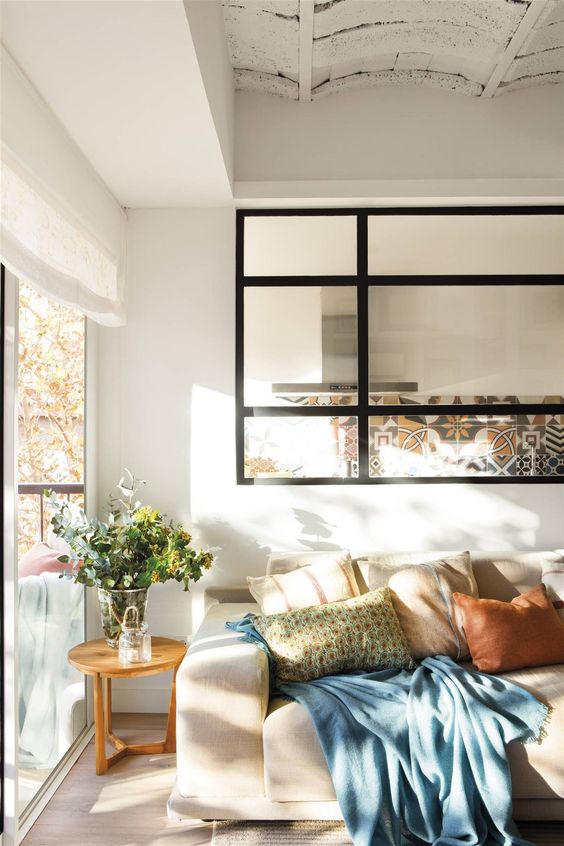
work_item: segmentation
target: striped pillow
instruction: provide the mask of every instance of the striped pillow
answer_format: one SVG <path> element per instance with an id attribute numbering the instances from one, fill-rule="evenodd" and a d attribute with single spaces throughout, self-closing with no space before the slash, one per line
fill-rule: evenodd
<path id="1" fill-rule="evenodd" d="M 547 589 L 548 596 L 561 619 L 564 620 L 564 560 L 561 562 L 554 562 L 543 564 L 542 581 L 545 585 Z"/>
<path id="2" fill-rule="evenodd" d="M 307 607 L 349 599 L 360 595 L 360 590 L 354 573 L 350 554 L 341 552 L 339 557 L 332 561 L 303 566 L 284 574 L 277 574 L 260 577 L 247 577 L 247 582 L 252 595 L 260 606 L 261 614 L 268 615 L 301 609 Z"/>

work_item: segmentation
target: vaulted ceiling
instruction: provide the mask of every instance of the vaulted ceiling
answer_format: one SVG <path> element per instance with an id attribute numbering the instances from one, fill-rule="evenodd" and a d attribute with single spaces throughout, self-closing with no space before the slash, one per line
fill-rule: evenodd
<path id="1" fill-rule="evenodd" d="M 335 93 L 377 86 L 403 85 L 433 87 L 476 97 L 490 97 L 535 85 L 564 82 L 564 0 L 327 0 L 224 0 L 223 11 L 236 87 L 302 101 L 314 100 Z"/>

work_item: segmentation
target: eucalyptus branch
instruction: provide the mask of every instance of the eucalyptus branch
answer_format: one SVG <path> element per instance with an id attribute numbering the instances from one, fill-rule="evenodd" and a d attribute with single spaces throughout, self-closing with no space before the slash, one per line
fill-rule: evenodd
<path id="1" fill-rule="evenodd" d="M 61 500 L 51 491 L 44 495 L 54 511 L 51 523 L 54 532 L 68 543 L 79 563 L 71 575 L 76 582 L 116 590 L 146 588 L 152 584 L 173 579 L 182 583 L 187 591 L 190 581 L 197 581 L 212 564 L 214 555 L 208 550 L 196 551 L 191 545 L 191 535 L 179 524 L 167 520 L 159 511 L 134 500 L 138 490 L 145 483 L 126 470 L 127 478 L 122 478 L 117 486 L 123 498 L 110 497 L 108 523 L 88 518 L 84 510 L 73 504 Z M 69 556 L 62 556 L 60 560 L 68 560 Z"/>

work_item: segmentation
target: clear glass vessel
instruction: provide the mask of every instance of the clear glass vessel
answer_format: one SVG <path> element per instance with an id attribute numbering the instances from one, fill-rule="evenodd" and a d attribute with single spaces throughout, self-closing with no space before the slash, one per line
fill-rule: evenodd
<path id="1" fill-rule="evenodd" d="M 113 648 L 118 648 L 118 643 L 122 628 L 124 616 L 127 608 L 132 607 L 137 608 L 139 625 L 144 622 L 148 598 L 148 588 L 129 590 L 106 590 L 99 588 L 98 593 L 102 622 L 106 643 Z"/>
<path id="2" fill-rule="evenodd" d="M 125 610 L 119 642 L 119 663 L 126 665 L 136 663 L 145 663 L 151 659 L 151 640 L 148 630 L 148 623 L 139 623 L 139 618 L 138 609 L 134 606 L 130 606 Z"/>

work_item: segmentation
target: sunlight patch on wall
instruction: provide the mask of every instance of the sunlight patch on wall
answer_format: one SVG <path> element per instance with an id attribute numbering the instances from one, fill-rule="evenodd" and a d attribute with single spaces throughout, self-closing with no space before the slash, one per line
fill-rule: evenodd
<path id="1" fill-rule="evenodd" d="M 191 467 L 192 521 L 199 531 L 203 542 L 219 547 L 216 563 L 209 576 L 210 583 L 242 584 L 245 575 L 263 575 L 270 551 L 321 550 L 349 548 L 355 551 L 383 551 L 455 549 L 495 550 L 534 549 L 537 543 L 543 509 L 550 491 L 540 491 L 535 487 L 515 492 L 506 487 L 494 489 L 471 485 L 419 487 L 406 485 L 343 487 L 339 486 L 257 487 L 237 486 L 235 476 L 235 411 L 233 397 L 195 384 L 192 392 L 191 415 L 192 426 Z"/>

